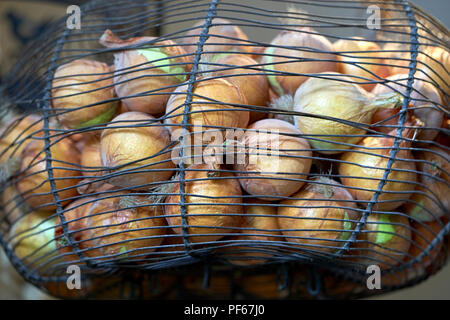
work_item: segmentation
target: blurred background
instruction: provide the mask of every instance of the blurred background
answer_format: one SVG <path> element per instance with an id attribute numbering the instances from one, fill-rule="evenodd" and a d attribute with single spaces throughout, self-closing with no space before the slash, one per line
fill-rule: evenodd
<path id="1" fill-rule="evenodd" d="M 79 5 L 86 1 L 67 0 L 51 1 L 19 1 L 1 0 L 0 5 L 0 86 L 6 73 L 23 51 L 24 46 L 40 34 L 54 21 L 64 16 L 69 5 Z M 450 263 L 443 270 L 423 283 L 412 288 L 403 289 L 396 292 L 369 299 L 450 299 Z M 31 285 L 24 283 L 21 276 L 13 269 L 5 255 L 0 248 L 0 299 L 52 299 Z M 445 27 L 450 28 L 450 0 L 409 0 L 419 6 L 439 20 Z M 261 38 L 266 38 L 271 35 L 264 34 L 259 30 L 246 30 L 250 37 Z M 188 27 L 175 24 L 171 24 L 161 31 L 169 34 L 175 28 Z M 322 9 L 325 13 L 327 8 Z"/>

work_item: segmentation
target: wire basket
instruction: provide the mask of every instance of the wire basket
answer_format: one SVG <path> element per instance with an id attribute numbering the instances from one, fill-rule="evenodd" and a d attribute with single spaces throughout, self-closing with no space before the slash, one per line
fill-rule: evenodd
<path id="1" fill-rule="evenodd" d="M 280 298 L 354 298 L 379 294 L 419 283 L 435 273 L 447 262 L 449 225 L 449 185 L 449 32 L 438 21 L 407 1 L 177 1 L 91 1 L 81 7 L 80 29 L 68 27 L 66 16 L 27 48 L 9 74 L 2 90 L 0 241 L 12 263 L 25 279 L 59 298 L 172 298 L 183 297 Z M 368 269 L 381 271 L 381 290 L 371 290 L 367 285 Z M 147 36 L 156 29 L 158 37 Z"/>

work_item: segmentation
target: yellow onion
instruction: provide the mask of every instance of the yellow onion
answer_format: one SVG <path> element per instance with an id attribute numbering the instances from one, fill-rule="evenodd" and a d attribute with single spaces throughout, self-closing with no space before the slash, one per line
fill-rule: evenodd
<path id="1" fill-rule="evenodd" d="M 439 93 L 433 85 L 419 79 L 414 79 L 412 86 L 410 107 L 414 108 L 413 112 L 415 116 L 423 122 L 425 127 L 430 128 L 439 128 L 443 120 L 444 112 L 438 107 L 443 104 Z M 377 95 L 387 94 L 396 91 L 405 96 L 408 82 L 408 74 L 397 74 L 386 78 L 387 84 L 377 84 L 372 91 L 372 94 Z M 372 118 L 372 124 L 381 121 L 380 127 L 374 127 L 375 130 L 386 133 L 392 130 L 392 127 L 382 127 L 386 125 L 398 125 L 398 117 L 390 117 L 395 115 L 398 110 L 391 109 L 376 111 Z M 439 132 L 438 130 L 424 129 L 423 127 L 418 133 L 416 138 L 422 140 L 434 140 Z M 382 121 L 387 118 L 389 120 Z"/>
<path id="2" fill-rule="evenodd" d="M 366 223 L 358 236 L 353 248 L 350 252 L 355 257 L 351 258 L 358 263 L 370 265 L 376 265 L 383 269 L 387 269 L 401 263 L 408 253 L 411 243 L 411 232 L 409 220 L 404 216 L 397 214 L 381 214 L 371 213 L 367 218 Z"/>
<path id="3" fill-rule="evenodd" d="M 100 39 L 100 44 L 114 50 L 115 64 L 114 81 L 116 94 L 130 111 L 136 111 L 148 113 L 152 115 L 159 115 L 164 113 L 166 103 L 169 97 L 169 93 L 173 91 L 177 85 L 185 81 L 187 77 L 185 73 L 190 70 L 189 60 L 184 49 L 170 40 L 157 41 L 156 37 L 138 37 L 125 40 L 120 39 L 109 30 L 106 30 Z"/>
<path id="4" fill-rule="evenodd" d="M 237 26 L 232 24 L 229 20 L 215 17 L 212 21 L 208 31 L 209 36 L 203 46 L 202 55 L 207 54 L 211 56 L 229 51 L 247 53 L 253 53 L 253 46 L 249 45 L 247 35 Z M 186 34 L 181 40 L 184 48 L 187 53 L 191 54 L 191 60 L 197 49 L 200 38 L 204 21 L 199 21 Z"/>
<path id="5" fill-rule="evenodd" d="M 225 254 L 230 257 L 228 261 L 233 264 L 238 265 L 251 265 L 264 263 L 272 254 L 261 251 L 269 250 L 273 251 L 275 247 L 267 242 L 270 241 L 284 241 L 284 238 L 280 236 L 279 228 L 277 218 L 277 210 L 273 203 L 256 199 L 250 199 L 245 201 L 244 212 L 241 228 L 247 228 L 241 230 L 239 235 L 229 237 L 234 241 L 264 241 L 261 246 L 257 246 L 253 243 L 246 244 L 229 247 L 224 248 Z M 231 257 L 238 257 L 238 259 L 234 259 Z"/>
<path id="6" fill-rule="evenodd" d="M 34 270 L 41 274 L 51 273 L 53 268 L 56 263 L 61 262 L 58 256 L 58 252 L 54 238 L 55 218 L 50 217 L 48 213 L 37 211 L 23 216 L 15 222 L 9 232 L 9 237 L 8 244 L 14 253 L 30 270 Z"/>
<path id="7" fill-rule="evenodd" d="M 207 126 L 217 126 L 231 128 L 246 128 L 249 122 L 249 112 L 244 110 L 240 105 L 248 105 L 246 97 L 236 85 L 225 79 L 210 79 L 196 83 L 193 90 L 192 102 L 189 110 L 188 121 L 189 127 L 185 128 L 192 132 L 200 130 L 202 126 L 204 130 L 208 130 Z M 165 123 L 169 124 L 169 128 L 173 131 L 180 128 L 183 121 L 184 105 L 187 95 L 187 84 L 177 88 L 174 93 L 170 98 L 167 104 Z M 212 110 L 221 110 L 219 111 L 210 111 Z M 176 136 L 171 138 L 177 138 Z"/>
<path id="8" fill-rule="evenodd" d="M 276 119 L 263 119 L 250 125 L 241 140 L 242 146 L 248 150 L 248 156 L 246 155 L 244 159 L 236 159 L 234 169 L 239 172 L 236 174 L 243 189 L 248 193 L 266 200 L 277 200 L 281 197 L 287 197 L 298 191 L 304 184 L 308 174 L 310 171 L 312 160 L 311 161 L 312 154 L 308 141 L 300 137 L 302 133 L 290 123 Z M 243 152 L 239 148 L 237 152 Z M 288 180 L 290 179 L 301 179 L 299 180 Z"/>
<path id="9" fill-rule="evenodd" d="M 356 84 L 351 83 L 351 79 L 338 73 L 334 73 L 330 75 L 323 75 L 324 78 L 310 78 L 299 87 L 294 96 L 294 111 L 310 114 L 311 116 L 295 116 L 296 126 L 306 135 L 320 135 L 310 137 L 310 143 L 318 152 L 326 154 L 334 154 L 342 152 L 352 146 L 338 144 L 341 143 L 354 144 L 358 143 L 366 132 L 366 127 L 357 124 L 351 125 L 336 121 L 313 117 L 314 116 L 325 116 L 358 123 L 363 125 L 369 124 L 373 115 L 377 110 L 401 106 L 402 97 L 395 93 L 384 96 L 372 96 Z M 326 141 L 314 140 L 321 139 Z"/>
<path id="10" fill-rule="evenodd" d="M 341 157 L 342 162 L 340 162 L 338 168 L 342 183 L 347 186 L 353 188 L 348 189 L 355 199 L 368 202 L 362 205 L 367 205 L 372 198 L 380 183 L 387 168 L 389 155 L 393 147 L 395 138 L 386 137 L 368 136 L 361 141 L 358 146 L 344 153 Z M 379 211 L 390 211 L 395 209 L 407 201 L 410 197 L 414 188 L 417 178 L 416 167 L 413 156 L 410 150 L 411 142 L 403 139 L 400 143 L 400 149 L 397 153 L 389 174 L 380 194 L 378 196 L 376 204 L 372 208 Z M 410 139 L 413 132 L 413 128 L 404 128 L 402 137 Z M 396 128 L 390 133 L 391 137 L 396 135 Z"/>
<path id="11" fill-rule="evenodd" d="M 216 173 L 214 179 L 210 178 L 207 164 L 196 164 L 189 166 L 186 172 L 185 179 L 185 191 L 186 227 L 190 242 L 216 241 L 220 239 L 227 233 L 235 232 L 235 228 L 241 226 L 243 210 L 241 204 L 242 200 L 241 198 L 242 192 L 238 182 L 234 177 L 232 173 L 226 172 Z M 183 234 L 180 200 L 180 185 L 176 182 L 171 191 L 172 195 L 168 196 L 165 201 L 166 204 L 164 209 L 168 223 L 177 234 Z"/>
<path id="12" fill-rule="evenodd" d="M 164 234 L 166 234 L 166 224 L 161 206 L 154 203 L 144 196 L 138 196 L 127 193 L 121 193 L 120 196 L 98 200 L 92 205 L 87 214 L 86 224 L 90 227 L 86 232 L 87 239 L 90 239 L 85 255 L 89 257 L 95 257 L 104 260 L 111 260 L 121 259 L 130 260 L 143 259 L 145 255 L 153 251 L 162 243 Z"/>
<path id="13" fill-rule="evenodd" d="M 170 159 L 170 152 L 167 148 L 170 142 L 170 132 L 151 116 L 147 114 L 139 112 L 129 112 L 118 115 L 106 128 L 102 133 L 100 143 L 101 151 L 101 155 L 103 166 L 108 167 L 111 173 L 120 175 L 110 178 L 108 183 L 120 187 L 128 187 L 136 189 L 144 189 L 149 187 L 147 184 L 168 180 L 173 173 L 173 169 L 174 165 Z"/>
<path id="14" fill-rule="evenodd" d="M 91 196 L 89 197 L 84 197 L 76 200 L 64 208 L 64 214 L 66 224 L 67 222 L 67 227 L 72 237 L 73 241 L 78 242 L 77 245 L 79 250 L 92 247 L 92 242 L 89 238 L 87 228 L 91 227 L 87 223 L 88 212 L 97 198 Z M 72 262 L 82 259 L 74 252 L 74 248 L 70 247 L 68 236 L 65 232 L 60 220 L 57 216 L 56 223 L 56 227 L 54 231 L 54 235 L 58 249 L 65 261 Z"/>
<path id="15" fill-rule="evenodd" d="M 308 74 L 337 71 L 337 57 L 334 53 L 332 43 L 327 39 L 309 27 L 305 27 L 294 31 L 283 31 L 275 37 L 265 51 L 262 60 L 267 73 L 269 83 L 276 94 L 280 96 L 284 94 L 294 94 L 299 86 L 309 78 Z M 278 73 L 294 73 L 300 75 L 295 75 L 275 74 Z M 300 49 L 292 49 L 293 46 Z"/>
<path id="16" fill-rule="evenodd" d="M 87 139 L 81 151 L 81 165 L 83 169 L 82 175 L 86 176 L 102 176 L 104 172 L 100 171 L 103 166 L 101 156 L 100 135 L 93 135 L 88 139 Z"/>
<path id="17" fill-rule="evenodd" d="M 96 61 L 84 59 L 78 59 L 58 67 L 54 75 L 52 83 L 52 106 L 57 114 L 58 119 L 63 126 L 70 128 L 81 128 L 106 123 L 113 118 L 117 108 L 118 103 L 114 99 L 115 96 L 114 91 L 112 70 L 111 67 L 104 63 Z"/>
<path id="18" fill-rule="evenodd" d="M 418 175 L 418 184 L 409 201 L 405 205 L 405 213 L 409 214 L 412 218 L 429 222 L 448 214 L 450 211 L 450 201 L 449 197 L 450 191 L 450 154 L 445 150 L 436 146 L 433 146 L 429 148 L 414 154 L 416 159 L 421 161 L 417 163 L 418 171 L 422 173 Z"/>
<path id="19" fill-rule="evenodd" d="M 365 40 L 359 37 L 355 37 L 351 40 L 347 39 L 341 39 L 333 43 L 334 50 L 338 53 L 337 57 L 339 62 L 338 67 L 338 71 L 343 74 L 362 78 L 363 79 L 351 77 L 353 81 L 357 83 L 366 90 L 371 91 L 376 84 L 371 81 L 381 81 L 389 75 L 389 69 L 384 65 L 383 53 L 380 47 L 374 42 Z"/>
<path id="20" fill-rule="evenodd" d="M 331 253 L 336 251 L 345 244 L 355 226 L 354 221 L 358 219 L 359 213 L 355 210 L 357 207 L 351 195 L 342 185 L 331 179 L 322 176 L 311 181 L 290 199 L 281 201 L 278 210 L 278 223 L 282 234 L 286 237 L 286 241 L 290 243 L 296 247 L 300 246 L 302 250 L 326 253 Z"/>
<path id="21" fill-rule="evenodd" d="M 234 68 L 220 71 L 214 71 L 211 76 L 227 76 L 226 78 L 240 89 L 242 93 L 246 97 L 248 105 L 261 107 L 266 107 L 269 100 L 269 85 L 266 77 L 259 66 L 257 61 L 246 55 L 242 54 L 225 54 L 214 61 L 215 64 L 219 64 L 224 66 L 214 66 L 217 68 Z M 250 123 L 252 123 L 266 117 L 266 113 L 262 112 L 250 111 Z"/>
<path id="22" fill-rule="evenodd" d="M 22 152 L 21 161 L 21 174 L 16 183 L 17 190 L 21 194 L 28 205 L 32 208 L 39 208 L 39 210 L 52 211 L 56 209 L 56 205 L 54 196 L 49 179 L 49 175 L 46 166 L 47 164 L 46 159 L 45 142 L 42 140 L 37 140 L 29 143 Z M 71 198 L 77 195 L 76 185 L 79 181 L 80 174 L 79 169 L 80 157 L 71 139 L 63 139 L 58 141 L 52 138 L 50 142 L 51 164 L 53 174 L 55 189 L 62 206 L 71 201 Z"/>
<path id="23" fill-rule="evenodd" d="M 0 164 L 2 164 L 3 169 L 6 169 L 3 164 L 18 158 L 25 147 L 34 137 L 40 137 L 44 135 L 43 128 L 43 122 L 41 117 L 37 115 L 32 114 L 24 117 L 20 116 L 14 117 L 1 126 L 0 131 Z"/>

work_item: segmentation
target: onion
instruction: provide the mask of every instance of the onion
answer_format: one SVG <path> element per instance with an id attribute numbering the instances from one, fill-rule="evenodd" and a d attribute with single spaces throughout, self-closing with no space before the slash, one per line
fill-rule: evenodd
<path id="1" fill-rule="evenodd" d="M 236 265 L 251 265 L 264 263 L 271 254 L 260 251 L 265 250 L 274 250 L 273 245 L 266 243 L 269 241 L 285 241 L 282 237 L 277 237 L 280 233 L 276 214 L 277 214 L 276 206 L 271 206 L 269 202 L 253 199 L 245 201 L 248 205 L 244 206 L 244 214 L 241 228 L 247 228 L 241 230 L 241 233 L 231 237 L 232 241 L 265 241 L 259 245 L 252 243 L 242 245 L 234 246 L 229 251 L 229 256 L 238 257 L 238 259 L 227 258 L 229 262 Z M 226 247 L 223 251 L 227 252 L 230 247 Z"/>
<path id="2" fill-rule="evenodd" d="M 353 249 L 351 251 L 355 261 L 359 263 L 370 265 L 376 265 L 383 269 L 387 269 L 401 263 L 408 253 L 411 243 L 411 232 L 409 220 L 404 216 L 397 214 L 379 214 L 371 213 L 367 218 L 366 223 L 362 231 L 358 236 Z"/>
<path id="3" fill-rule="evenodd" d="M 234 168 L 238 173 L 239 181 L 243 189 L 250 194 L 265 200 L 277 200 L 281 197 L 286 197 L 291 195 L 299 190 L 303 186 L 305 182 L 300 180 L 286 180 L 289 179 L 301 179 L 306 180 L 307 175 L 310 171 L 312 161 L 311 159 L 312 155 L 308 142 L 304 139 L 300 137 L 302 133 L 290 123 L 276 119 L 265 119 L 256 122 L 249 126 L 241 140 L 243 146 L 248 150 L 248 154 L 242 162 L 237 158 Z"/>
<path id="4" fill-rule="evenodd" d="M 54 238 L 55 218 L 51 218 L 48 213 L 36 211 L 38 212 L 32 212 L 22 217 L 14 223 L 9 232 L 9 239 L 8 244 L 18 259 L 19 259 L 26 265 L 29 270 L 34 270 L 41 274 L 51 273 L 54 265 L 61 261 L 57 258 L 58 254 Z"/>
<path id="5" fill-rule="evenodd" d="M 344 153 L 341 157 L 342 162 L 340 162 L 338 168 L 342 183 L 349 187 L 349 191 L 355 199 L 370 202 L 379 185 L 387 167 L 389 155 L 394 145 L 395 138 L 385 137 L 368 136 L 361 141 L 358 146 Z M 373 207 L 374 210 L 385 211 L 390 211 L 395 209 L 407 201 L 411 195 L 415 183 L 417 179 L 416 168 L 413 156 L 410 150 L 411 142 L 403 139 L 400 143 L 400 150 L 396 153 L 396 158 L 391 167 L 391 172 L 387 175 L 387 180 Z M 413 132 L 413 128 L 407 128 L 403 130 L 403 137 L 410 139 Z M 391 137 L 396 135 L 396 128 L 390 133 Z"/>
<path id="6" fill-rule="evenodd" d="M 242 193 L 238 181 L 234 178 L 232 173 L 226 172 L 216 172 L 216 179 L 211 179 L 208 173 L 208 166 L 205 164 L 196 164 L 190 166 L 186 172 L 185 179 L 185 198 L 186 218 L 187 224 L 186 228 L 189 235 L 189 241 L 194 243 L 219 240 L 227 233 L 235 232 L 234 228 L 241 225 L 243 210 L 241 204 L 242 200 L 241 197 Z M 183 234 L 182 227 L 180 200 L 180 185 L 176 182 L 171 191 L 172 195 L 168 196 L 165 201 L 166 204 L 164 209 L 168 223 L 177 234 Z"/>
<path id="7" fill-rule="evenodd" d="M 193 95 L 188 117 L 189 131 L 200 131 L 202 126 L 205 131 L 207 126 L 214 126 L 230 128 L 246 128 L 249 121 L 249 112 L 239 110 L 235 105 L 247 105 L 248 103 L 245 96 L 242 92 L 236 85 L 225 79 L 210 79 L 196 83 L 193 89 Z M 187 95 L 187 84 L 177 88 L 167 103 L 166 116 L 165 120 L 172 132 L 177 129 L 181 129 L 181 125 L 183 121 L 184 105 Z M 176 136 L 171 138 L 177 138 Z"/>
<path id="8" fill-rule="evenodd" d="M 203 46 L 202 55 L 206 54 L 212 56 L 229 51 L 247 53 L 253 53 L 253 47 L 249 44 L 247 35 L 242 31 L 240 27 L 234 25 L 229 20 L 215 17 L 217 18 L 212 19 L 211 25 L 208 30 L 208 37 Z M 184 38 L 182 38 L 183 47 L 186 51 L 188 53 L 192 55 L 192 59 L 197 49 L 204 21 L 198 21 L 186 34 Z"/>
<path id="9" fill-rule="evenodd" d="M 94 203 L 88 212 L 86 223 L 90 228 L 86 231 L 86 235 L 92 245 L 85 253 L 88 257 L 95 257 L 103 260 L 108 259 L 122 259 L 131 260 L 142 259 L 143 256 L 153 251 L 162 243 L 164 234 L 166 234 L 166 225 L 161 206 L 156 205 L 144 196 L 138 196 L 127 193 L 121 193 L 119 197 L 101 199 Z"/>
<path id="10" fill-rule="evenodd" d="M 414 79 L 410 96 L 411 98 L 411 106 L 414 107 L 413 114 L 423 122 L 425 127 L 430 128 L 439 128 L 443 120 L 444 112 L 437 107 L 443 104 L 439 93 L 434 86 L 429 83 L 418 79 Z M 376 85 L 372 92 L 375 95 L 381 95 L 396 91 L 405 96 L 408 82 L 408 74 L 397 74 L 386 78 L 387 85 L 381 84 Z M 372 118 L 372 123 L 376 123 L 388 118 L 388 120 L 380 124 L 384 125 L 398 125 L 398 117 L 392 117 L 399 110 L 387 109 L 376 112 Z M 438 130 L 420 129 L 416 138 L 422 140 L 434 140 L 439 132 Z M 392 130 L 392 127 L 374 127 L 375 130 L 386 133 Z"/>
<path id="11" fill-rule="evenodd" d="M 112 75 L 112 70 L 107 64 L 96 61 L 84 59 L 79 59 L 60 66 L 56 71 L 52 83 L 52 106 L 57 114 L 58 119 L 63 126 L 70 128 L 81 128 L 106 123 L 113 117 L 117 109 L 118 102 L 114 100 L 114 91 Z"/>
<path id="12" fill-rule="evenodd" d="M 415 191 L 411 197 L 409 202 L 405 204 L 405 213 L 409 214 L 412 218 L 429 222 L 448 214 L 450 210 L 450 200 L 448 196 L 450 193 L 450 154 L 443 149 L 436 146 L 433 146 L 425 150 L 415 153 L 415 158 L 421 161 L 417 163 L 418 170 L 423 174 L 419 174 L 418 179 L 419 184 L 416 187 Z"/>
<path id="13" fill-rule="evenodd" d="M 356 84 L 351 83 L 351 79 L 338 73 L 331 75 L 324 74 L 324 78 L 311 78 L 297 89 L 294 99 L 294 111 L 306 113 L 318 116 L 326 116 L 359 123 L 364 125 L 370 123 L 373 114 L 378 110 L 388 108 L 394 108 L 401 105 L 402 96 L 396 94 L 374 97 Z M 337 144 L 340 143 L 355 144 L 359 142 L 366 131 L 364 126 L 350 125 L 335 121 L 306 116 L 296 116 L 295 119 L 296 126 L 305 134 L 310 135 L 319 135 L 316 139 L 326 139 L 326 141 L 313 140 L 314 136 L 309 139 L 310 143 L 318 152 L 326 154 L 333 154 L 343 152 L 343 149 L 348 149 L 352 146 Z"/>
<path id="14" fill-rule="evenodd" d="M 333 45 L 335 51 L 341 53 L 337 55 L 338 59 L 341 63 L 338 64 L 338 71 L 343 74 L 364 78 L 365 79 L 351 78 L 363 88 L 368 91 L 372 90 L 375 85 L 372 81 L 380 81 L 389 75 L 389 71 L 387 67 L 383 65 L 385 63 L 383 59 L 383 53 L 380 47 L 374 42 L 365 40 L 359 37 L 355 37 L 351 40 L 343 39 L 336 41 Z"/>
<path id="15" fill-rule="evenodd" d="M 55 199 L 52 190 L 46 166 L 45 140 L 36 140 L 31 142 L 24 148 L 21 158 L 21 174 L 17 181 L 16 186 L 18 191 L 24 198 L 27 204 L 32 208 L 38 208 L 45 211 L 54 211 L 56 207 Z M 54 140 L 53 138 L 50 142 L 51 164 L 55 188 L 60 202 L 63 206 L 69 203 L 72 197 L 78 195 L 75 186 L 79 181 L 80 174 L 79 170 L 80 157 L 71 139 Z"/>
<path id="16" fill-rule="evenodd" d="M 18 219 L 22 216 L 31 210 L 18 192 L 16 187 L 13 183 L 8 185 L 2 186 L 1 197 L 1 204 L 0 225 L 5 220 L 12 223 Z"/>
<path id="17" fill-rule="evenodd" d="M 282 234 L 286 237 L 286 241 L 292 244 L 301 244 L 301 248 L 308 251 L 327 253 L 331 253 L 336 251 L 345 244 L 346 240 L 348 240 L 355 225 L 351 220 L 357 220 L 359 215 L 357 211 L 351 209 L 358 209 L 351 195 L 342 185 L 331 179 L 322 176 L 312 180 L 301 190 L 290 199 L 281 201 L 281 205 L 278 209 L 278 221 Z"/>
<path id="18" fill-rule="evenodd" d="M 190 70 L 189 60 L 184 49 L 170 40 L 159 41 L 154 37 L 138 37 L 125 40 L 120 39 L 109 30 L 106 30 L 100 39 L 100 44 L 111 49 L 115 49 L 114 53 L 115 59 L 115 71 L 114 78 L 115 90 L 118 96 L 130 111 L 136 111 L 148 113 L 152 115 L 159 115 L 164 113 L 165 106 L 169 97 L 169 93 L 173 91 L 177 85 L 185 81 L 187 76 L 184 74 Z"/>
<path id="19" fill-rule="evenodd" d="M 101 156 L 100 135 L 93 135 L 86 141 L 82 150 L 81 155 L 81 165 L 84 170 L 82 173 L 85 176 L 102 176 L 104 172 L 100 171 L 103 166 Z"/>
<path id="20" fill-rule="evenodd" d="M 262 64 L 267 64 L 265 66 L 269 82 L 273 90 L 280 96 L 284 94 L 294 94 L 298 87 L 308 79 L 310 74 L 314 74 L 324 72 L 330 72 L 337 71 L 337 58 L 333 51 L 333 46 L 326 38 L 309 27 L 304 27 L 294 31 L 283 31 L 275 37 L 265 51 L 262 60 Z M 294 73 L 299 75 L 286 75 L 283 73 Z"/>
<path id="21" fill-rule="evenodd" d="M 102 133 L 100 142 L 102 162 L 104 167 L 108 167 L 110 172 L 118 175 L 109 179 L 109 183 L 119 187 L 127 187 L 135 189 L 148 189 L 148 184 L 164 181 L 170 178 L 173 173 L 174 164 L 170 160 L 170 152 L 167 148 L 170 142 L 170 132 L 151 116 L 140 112 L 129 112 L 118 115 L 106 128 Z"/>
<path id="22" fill-rule="evenodd" d="M 257 61 L 246 55 L 242 54 L 228 54 L 219 57 L 214 63 L 216 64 L 225 65 L 222 67 L 214 66 L 218 68 L 231 68 L 228 66 L 233 66 L 233 69 L 222 70 L 213 72 L 211 76 L 227 76 L 227 79 L 238 87 L 246 98 L 249 105 L 254 106 L 266 107 L 269 100 L 269 85 L 266 77 L 262 72 L 262 70 L 255 70 L 260 68 Z M 267 114 L 263 112 L 250 111 L 250 124 L 265 117 Z"/>
<path id="23" fill-rule="evenodd" d="M 80 243 L 76 243 L 80 251 L 93 246 L 92 242 L 89 238 L 87 229 L 90 227 L 87 223 L 87 217 L 89 211 L 96 199 L 95 197 L 83 197 L 83 198 L 76 200 L 64 208 L 64 214 L 68 229 L 74 241 Z M 69 244 L 67 236 L 65 233 L 59 217 L 56 220 L 56 227 L 54 231 L 54 236 L 60 254 L 63 255 L 64 260 L 73 263 L 81 259 L 79 256 L 73 252 L 73 249 Z"/>

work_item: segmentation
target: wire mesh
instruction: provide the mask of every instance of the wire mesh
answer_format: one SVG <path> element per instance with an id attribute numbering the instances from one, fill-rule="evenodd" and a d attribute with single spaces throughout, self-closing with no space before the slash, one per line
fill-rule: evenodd
<path id="1" fill-rule="evenodd" d="M 406 1 L 168 1 L 92 1 L 82 6 L 81 30 L 67 29 L 65 17 L 29 46 L 11 70 L 2 91 L 2 188 L 0 241 L 13 265 L 29 282 L 65 298 L 114 296 L 138 298 L 200 296 L 283 298 L 363 297 L 417 284 L 439 270 L 447 260 L 449 171 L 448 108 L 449 51 L 448 32 L 438 21 Z M 382 270 L 382 291 L 366 289 L 367 267 L 373 264 Z M 68 290 L 66 284 L 68 266 L 79 266 L 84 290 Z M 380 10 L 380 25 L 369 29 L 367 8 L 372 5 Z M 161 33 L 156 37 L 147 36 L 155 27 Z"/>

